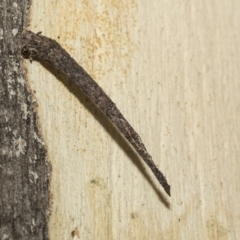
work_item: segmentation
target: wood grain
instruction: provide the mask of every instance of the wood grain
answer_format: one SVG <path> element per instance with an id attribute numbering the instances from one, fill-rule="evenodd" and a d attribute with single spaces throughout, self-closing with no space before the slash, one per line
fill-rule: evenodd
<path id="1" fill-rule="evenodd" d="M 51 187 L 52 197 L 52 212 L 49 225 L 50 239 L 209 239 L 237 239 L 240 235 L 239 225 L 240 193 L 239 181 L 240 153 L 238 145 L 240 137 L 240 73 L 239 64 L 240 60 L 239 1 L 222 0 L 220 5 L 210 1 L 165 1 L 161 0 L 145 1 L 55 1 L 32 1 L 30 28 L 33 32 L 42 31 L 46 35 L 59 41 L 71 54 L 94 78 L 113 100 L 142 138 L 158 167 L 162 169 L 171 183 L 172 196 L 169 200 L 134 152 L 90 102 L 84 97 L 63 77 L 56 72 L 51 73 L 35 62 L 28 68 L 29 84 L 35 94 L 38 107 L 39 122 L 48 151 L 48 157 L 53 167 Z"/>

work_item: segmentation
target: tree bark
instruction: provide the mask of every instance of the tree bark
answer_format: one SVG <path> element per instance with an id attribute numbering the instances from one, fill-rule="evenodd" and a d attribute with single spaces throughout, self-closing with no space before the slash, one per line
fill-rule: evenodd
<path id="1" fill-rule="evenodd" d="M 48 230 L 47 226 L 49 202 L 49 194 L 48 190 L 50 167 L 46 159 L 46 150 L 43 142 L 41 138 L 37 124 L 37 116 L 34 110 L 35 105 L 31 94 L 26 85 L 22 60 L 20 53 L 20 44 L 21 34 L 27 20 L 27 16 L 30 0 L 2 0 L 0 6 L 0 51 L 1 55 L 0 62 L 0 239 L 48 239 Z"/>

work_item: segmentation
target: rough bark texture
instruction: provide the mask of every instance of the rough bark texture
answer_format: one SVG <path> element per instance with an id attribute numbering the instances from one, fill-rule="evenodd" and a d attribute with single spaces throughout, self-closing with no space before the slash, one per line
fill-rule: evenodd
<path id="1" fill-rule="evenodd" d="M 0 4 L 0 51 L 1 55 L 0 62 L 0 239 L 48 239 L 48 231 L 47 227 L 49 198 L 48 193 L 49 171 L 49 166 L 46 160 L 46 151 L 44 145 L 40 137 L 34 110 L 34 103 L 31 94 L 27 88 L 24 77 L 24 72 L 22 64 L 22 58 L 20 54 L 20 43 L 21 33 L 25 24 L 29 6 L 29 1 L 15 0 L 3 0 Z"/>

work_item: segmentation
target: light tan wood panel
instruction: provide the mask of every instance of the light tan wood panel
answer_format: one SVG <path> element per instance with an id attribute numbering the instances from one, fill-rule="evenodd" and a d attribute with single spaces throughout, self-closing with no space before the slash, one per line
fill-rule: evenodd
<path id="1" fill-rule="evenodd" d="M 51 193 L 52 197 L 52 207 L 49 225 L 50 231 L 50 239 L 107 239 L 111 240 L 124 239 L 150 240 L 157 239 L 175 240 L 184 239 L 239 239 L 240 235 L 240 176 L 239 172 L 240 166 L 240 44 L 240 2 L 236 0 L 209 1 L 199 0 L 192 1 L 166 0 L 139 1 L 133 0 L 114 1 L 45 0 L 39 1 L 33 0 L 32 4 L 29 29 L 35 32 L 42 31 L 44 35 L 56 39 L 91 75 L 109 95 L 139 134 L 157 165 L 163 172 L 171 185 L 172 197 L 167 196 L 145 164 L 138 157 L 126 142 L 90 102 L 64 78 L 59 79 L 37 62 L 27 63 L 29 86 L 34 93 L 38 107 L 39 123 L 48 152 L 48 158 L 52 165 Z"/>

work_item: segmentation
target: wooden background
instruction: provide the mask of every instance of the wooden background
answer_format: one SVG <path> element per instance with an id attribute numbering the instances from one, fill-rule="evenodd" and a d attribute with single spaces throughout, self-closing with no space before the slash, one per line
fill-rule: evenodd
<path id="1" fill-rule="evenodd" d="M 51 193 L 52 197 L 52 206 L 49 226 L 51 239 L 100 239 L 104 240 L 127 239 L 131 240 L 160 239 L 172 240 L 187 239 L 213 239 L 220 240 L 240 238 L 240 150 L 239 146 L 240 134 L 240 1 L 236 0 L 207 1 L 201 0 L 186 1 L 172 0 L 155 0 L 149 1 L 139 0 L 101 0 L 88 1 L 70 0 L 48 0 L 42 1 L 32 0 L 28 29 L 35 32 L 42 31 L 44 35 L 56 39 L 91 75 L 113 100 L 141 137 L 157 165 L 167 177 L 172 189 L 172 198 L 168 197 L 146 166 L 105 118 L 68 80 L 55 75 L 36 62 L 25 62 L 28 73 L 28 85 L 36 99 L 39 124 L 52 166 Z"/>

